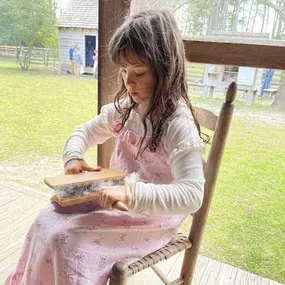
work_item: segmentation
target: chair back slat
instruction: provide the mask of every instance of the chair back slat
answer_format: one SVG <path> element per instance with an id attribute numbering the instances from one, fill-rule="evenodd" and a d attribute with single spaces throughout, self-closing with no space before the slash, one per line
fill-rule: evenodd
<path id="1" fill-rule="evenodd" d="M 194 114 L 200 126 L 208 129 L 214 131 L 215 129 L 218 117 L 218 116 L 209 110 L 202 108 L 198 107 L 194 107 Z"/>

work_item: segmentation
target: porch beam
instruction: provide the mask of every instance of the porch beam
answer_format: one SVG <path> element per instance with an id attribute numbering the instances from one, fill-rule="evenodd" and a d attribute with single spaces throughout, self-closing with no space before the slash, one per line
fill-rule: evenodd
<path id="1" fill-rule="evenodd" d="M 222 36 L 209 36 L 207 37 L 183 37 L 187 59 L 191 62 L 200 63 L 207 63 L 225 65 L 245 66 L 252 67 L 262 68 L 285 69 L 285 41 L 258 39 L 228 37 Z"/>

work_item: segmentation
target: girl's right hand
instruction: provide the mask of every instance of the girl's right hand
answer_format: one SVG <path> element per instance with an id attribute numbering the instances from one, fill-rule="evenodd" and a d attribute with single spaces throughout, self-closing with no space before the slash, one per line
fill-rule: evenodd
<path id="1" fill-rule="evenodd" d="M 64 168 L 64 173 L 68 175 L 69 174 L 76 174 L 81 173 L 85 171 L 91 172 L 94 171 L 99 171 L 102 169 L 99 167 L 93 167 L 88 165 L 84 160 L 77 159 L 73 159 L 66 163 L 66 164 Z"/>

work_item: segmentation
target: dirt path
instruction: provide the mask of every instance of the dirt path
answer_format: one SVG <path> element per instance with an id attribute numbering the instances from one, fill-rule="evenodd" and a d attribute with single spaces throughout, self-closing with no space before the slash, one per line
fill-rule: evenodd
<path id="1" fill-rule="evenodd" d="M 0 166 L 0 180 L 7 181 L 11 181 L 15 182 L 34 188 L 47 192 L 51 191 L 44 183 L 43 179 L 47 176 L 53 176 L 62 172 L 63 167 L 61 163 L 54 162 L 55 160 L 48 157 L 39 157 L 37 158 L 33 157 L 33 160 L 29 162 L 16 163 L 6 162 L 5 164 L 1 163 Z"/>
<path id="2" fill-rule="evenodd" d="M 268 111 L 260 110 L 256 112 L 250 112 L 247 110 L 238 110 L 235 112 L 235 116 L 248 120 L 257 124 L 262 125 L 267 124 L 265 125 L 270 125 L 273 127 L 285 128 L 285 113 Z"/>
<path id="3" fill-rule="evenodd" d="M 236 117 L 244 119 L 252 122 L 253 123 L 260 125 L 271 125 L 272 127 L 276 127 L 285 128 L 285 112 L 280 112 L 269 109 L 254 109 L 246 107 L 243 108 L 239 107 L 234 109 L 234 117 Z M 213 110 L 212 111 L 218 115 L 222 102 L 215 102 L 215 104 L 200 103 L 196 105 L 207 109 Z"/>

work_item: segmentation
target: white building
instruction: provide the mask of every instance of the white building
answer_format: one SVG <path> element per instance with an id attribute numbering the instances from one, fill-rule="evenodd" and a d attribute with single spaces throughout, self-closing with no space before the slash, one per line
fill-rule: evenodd
<path id="1" fill-rule="evenodd" d="M 72 42 L 76 42 L 80 49 L 83 61 L 83 66 L 87 69 L 93 67 L 93 52 L 98 46 L 98 0 L 69 0 L 61 9 L 61 14 L 59 19 L 58 36 L 59 59 L 62 64 L 69 64 L 69 50 L 72 44 Z"/>

